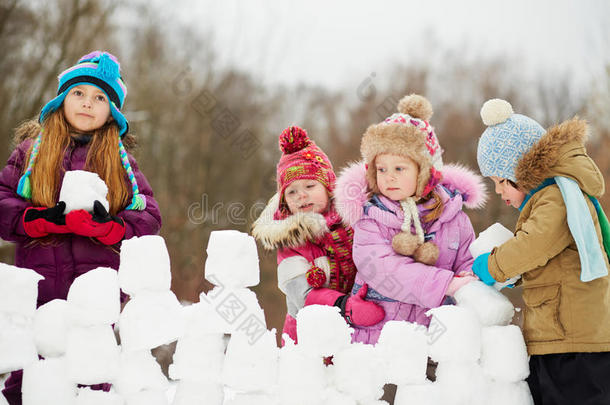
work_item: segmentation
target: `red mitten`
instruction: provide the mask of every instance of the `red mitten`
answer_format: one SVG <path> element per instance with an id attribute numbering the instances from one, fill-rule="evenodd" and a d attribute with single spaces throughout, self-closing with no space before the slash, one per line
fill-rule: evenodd
<path id="1" fill-rule="evenodd" d="M 327 288 L 313 288 L 308 294 L 305 301 L 305 305 L 312 305 L 316 304 L 321 305 L 336 306 L 340 308 L 341 315 L 346 319 L 348 323 L 360 326 L 370 326 L 379 323 L 385 316 L 385 312 L 382 307 L 373 302 L 364 300 L 369 286 L 365 283 L 355 296 L 347 295 L 335 290 Z"/>
<path id="2" fill-rule="evenodd" d="M 385 312 L 383 308 L 374 302 L 366 301 L 365 299 L 368 289 L 368 285 L 365 283 L 356 294 L 348 297 L 345 301 L 345 306 L 344 315 L 348 322 L 358 326 L 371 326 L 376 324 L 385 318 Z"/>
<path id="3" fill-rule="evenodd" d="M 125 233 L 125 228 L 123 220 L 117 217 L 111 216 L 97 199 L 94 203 L 94 213 L 92 214 L 84 210 L 76 210 L 71 212 L 66 215 L 66 223 L 68 227 L 73 233 L 84 236 L 97 238 L 102 243 L 106 245 L 112 245 L 121 241 Z"/>
<path id="4" fill-rule="evenodd" d="M 50 234 L 62 234 L 71 232 L 66 225 L 66 218 L 63 213 L 65 209 L 65 203 L 61 201 L 51 208 L 39 207 L 30 207 L 26 209 L 22 218 L 24 229 L 27 235 L 33 238 L 38 238 L 46 236 Z"/>

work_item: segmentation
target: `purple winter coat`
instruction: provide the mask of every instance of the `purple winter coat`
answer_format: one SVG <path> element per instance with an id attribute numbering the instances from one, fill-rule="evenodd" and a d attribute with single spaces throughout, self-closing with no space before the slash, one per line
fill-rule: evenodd
<path id="1" fill-rule="evenodd" d="M 7 164 L 0 173 L 0 238 L 17 243 L 15 265 L 21 267 L 32 269 L 46 278 L 39 282 L 38 306 L 54 299 L 66 299 L 69 288 L 75 278 L 90 270 L 103 266 L 119 270 L 119 255 L 117 246 L 106 246 L 91 238 L 73 234 L 55 235 L 52 240 L 41 243 L 27 236 L 24 230 L 22 219 L 25 209 L 32 206 L 31 202 L 16 194 L 17 185 L 27 163 L 27 154 L 32 142 L 29 138 L 18 145 L 9 158 Z M 149 183 L 140 171 L 134 158 L 129 154 L 129 159 L 141 194 L 146 196 L 146 207 L 144 211 L 125 210 L 116 214 L 123 219 L 126 227 L 124 239 L 151 234 L 158 234 L 161 224 L 160 212 Z M 63 166 L 65 171 L 83 170 L 89 145 L 75 143 L 69 146 L 64 157 Z"/>
<path id="2" fill-rule="evenodd" d="M 368 284 L 367 300 L 375 302 L 385 309 L 385 318 L 379 323 L 371 327 L 355 327 L 352 341 L 373 344 L 377 342 L 381 330 L 388 320 L 405 320 L 427 326 L 430 319 L 424 314 L 431 308 L 438 307 L 443 303 L 449 282 L 460 271 L 471 270 L 473 259 L 468 249 L 475 236 L 471 222 L 461 207 L 466 203 L 473 207 L 481 206 L 484 200 L 484 188 L 481 178 L 461 167 L 447 165 L 443 170 L 444 180 L 436 189 L 444 204 L 443 212 L 438 219 L 430 223 L 422 223 L 427 240 L 433 241 L 439 247 L 439 256 L 435 265 L 431 266 L 414 261 L 412 257 L 398 254 L 392 249 L 392 238 L 400 231 L 404 216 L 399 204 L 379 194 L 369 200 L 362 194 L 354 198 L 354 185 L 363 181 L 356 176 L 364 175 L 364 168 L 353 166 L 345 170 L 338 181 L 337 206 L 342 206 L 344 217 L 357 221 L 353 224 L 354 234 L 353 259 L 358 269 L 352 293 L 358 292 L 364 282 Z M 360 203 L 359 213 L 354 211 L 354 199 Z M 420 218 L 425 214 L 425 208 L 419 204 Z M 348 184 L 346 194 L 341 190 L 344 184 Z"/>

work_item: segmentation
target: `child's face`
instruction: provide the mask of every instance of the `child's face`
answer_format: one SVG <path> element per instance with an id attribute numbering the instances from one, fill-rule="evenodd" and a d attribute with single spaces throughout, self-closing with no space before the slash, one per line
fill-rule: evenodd
<path id="1" fill-rule="evenodd" d="M 399 201 L 411 196 L 415 195 L 419 170 L 417 163 L 408 157 L 389 154 L 382 154 L 377 156 L 375 160 L 377 184 L 382 194 L 386 197 L 395 201 Z"/>
<path id="2" fill-rule="evenodd" d="M 495 185 L 495 192 L 500 195 L 506 204 L 518 209 L 523 202 L 526 194 L 517 188 L 512 185 L 507 179 L 494 176 L 489 176 L 493 181 Z"/>
<path id="3" fill-rule="evenodd" d="M 99 128 L 105 124 L 109 119 L 110 115 L 110 107 L 108 99 L 104 92 L 95 86 L 83 84 L 73 87 L 66 96 L 63 102 L 63 107 L 65 116 L 69 124 L 78 131 L 83 132 L 90 132 Z"/>
<path id="4" fill-rule="evenodd" d="M 327 210 L 329 203 L 329 197 L 326 188 L 316 180 L 302 179 L 300 180 L 296 180 L 287 187 L 284 192 L 284 197 L 290 211 L 293 214 L 297 212 L 309 212 L 322 213 Z"/>

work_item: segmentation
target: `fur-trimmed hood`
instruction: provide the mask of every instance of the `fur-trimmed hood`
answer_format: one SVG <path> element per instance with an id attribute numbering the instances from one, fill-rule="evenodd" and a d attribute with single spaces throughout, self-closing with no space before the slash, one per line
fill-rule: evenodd
<path id="1" fill-rule="evenodd" d="M 283 247 L 297 247 L 309 242 L 313 242 L 319 239 L 329 230 L 325 216 L 317 213 L 299 213 L 291 215 L 284 219 L 274 219 L 274 216 L 279 206 L 279 197 L 277 193 L 269 200 L 267 205 L 259 217 L 252 225 L 252 235 L 263 244 L 264 248 L 270 250 Z"/>
<path id="2" fill-rule="evenodd" d="M 515 170 L 515 177 L 519 186 L 527 192 L 538 186 L 547 178 L 561 176 L 574 179 L 582 190 L 591 196 L 598 197 L 604 193 L 604 182 L 603 177 L 599 169 L 593 161 L 587 154 L 584 144 L 587 139 L 589 130 L 586 121 L 577 117 L 552 127 L 520 158 Z"/>
<path id="3" fill-rule="evenodd" d="M 363 216 L 363 207 L 369 199 L 369 191 L 366 176 L 367 169 L 363 161 L 351 164 L 341 171 L 337 179 L 337 186 L 335 192 L 335 206 L 337 211 L 346 225 L 352 226 Z M 482 178 L 466 167 L 455 164 L 447 164 L 442 168 L 443 178 L 440 184 L 451 191 L 461 194 L 465 207 L 474 209 L 483 207 L 487 198 L 486 188 Z"/>

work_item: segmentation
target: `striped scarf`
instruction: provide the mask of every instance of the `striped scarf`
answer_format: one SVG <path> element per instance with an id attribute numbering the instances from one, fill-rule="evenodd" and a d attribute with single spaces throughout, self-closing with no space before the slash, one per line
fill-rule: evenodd
<path id="1" fill-rule="evenodd" d="M 344 225 L 339 222 L 330 228 L 332 229 L 322 239 L 320 243 L 327 253 L 330 265 L 330 273 L 329 288 L 346 293 L 350 292 L 353 285 L 356 272 L 356 268 L 352 258 L 353 232 L 352 228 Z"/>

